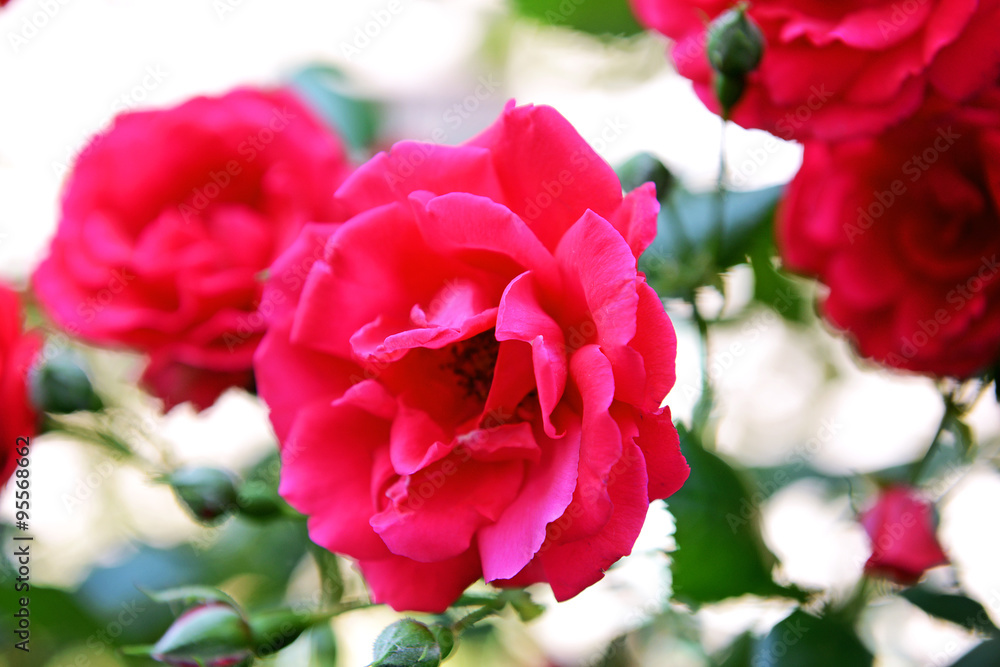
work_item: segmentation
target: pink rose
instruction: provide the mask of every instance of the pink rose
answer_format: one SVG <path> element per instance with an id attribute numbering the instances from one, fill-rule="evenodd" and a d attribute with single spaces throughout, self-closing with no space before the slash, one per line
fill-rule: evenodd
<path id="1" fill-rule="evenodd" d="M 732 120 L 745 127 L 761 128 L 786 139 L 836 139 L 879 132 L 913 114 L 931 91 L 956 101 L 966 99 L 993 82 L 1000 68 L 1000 50 L 995 39 L 1000 30 L 1000 0 L 845 0 L 837 2 L 803 2 L 799 0 L 757 0 L 749 4 L 748 14 L 759 24 L 767 42 L 760 68 L 749 76 L 746 94 L 733 110 Z M 712 90 L 712 72 L 706 56 L 706 23 L 737 3 L 730 0 L 630 0 L 641 22 L 675 40 L 671 55 L 680 74 L 692 80 L 699 96 L 710 109 L 719 111 Z"/>
<path id="2" fill-rule="evenodd" d="M 559 601 L 572 597 L 600 579 L 607 568 L 630 551 L 653 499 L 665 498 L 681 486 L 688 472 L 668 410 L 659 406 L 674 382 L 675 334 L 659 299 L 636 268 L 636 258 L 653 240 L 658 203 L 651 183 L 624 197 L 616 174 L 553 108 L 509 106 L 491 129 L 457 148 L 403 141 L 358 169 L 336 193 L 351 215 L 343 225 L 310 225 L 274 266 L 266 297 L 279 306 L 254 361 L 260 390 L 283 448 L 282 495 L 308 516 L 311 537 L 318 544 L 356 559 L 377 600 L 399 609 L 442 611 L 479 577 L 502 587 L 548 581 Z"/>
<path id="3" fill-rule="evenodd" d="M 919 497 L 914 489 L 902 486 L 891 486 L 881 492 L 874 506 L 861 514 L 859 518 L 872 543 L 872 554 L 865 565 L 866 573 L 873 576 L 883 576 L 905 585 L 911 585 L 917 582 L 926 569 L 949 562 L 935 535 L 937 526 L 933 507 Z"/>
<path id="4" fill-rule="evenodd" d="M 0 405 L 3 409 L 0 413 L 0 488 L 4 485 L 14 472 L 17 466 L 15 449 L 24 443 L 17 438 L 29 438 L 36 434 L 38 416 L 28 397 L 27 374 L 41 347 L 41 337 L 35 332 L 23 332 L 21 310 L 17 294 L 7 287 L 0 284 Z"/>
<path id="5" fill-rule="evenodd" d="M 46 311 L 67 331 L 95 344 L 135 349 L 150 355 L 142 382 L 169 407 L 190 400 L 199 408 L 210 406 L 227 387 L 252 387 L 252 355 L 264 331 L 269 304 L 261 301 L 263 286 L 259 275 L 292 241 L 307 221 L 336 219 L 338 211 L 332 194 L 349 172 L 341 142 L 290 92 L 241 89 L 219 97 L 198 97 L 171 109 L 123 114 L 79 156 L 64 190 L 60 223 L 47 257 L 34 274 L 34 287 Z"/>
<path id="6" fill-rule="evenodd" d="M 939 376 L 969 377 L 1000 359 L 1000 207 L 1000 88 L 961 108 L 932 104 L 918 116 L 875 139 L 861 138 L 836 144 L 807 142 L 802 168 L 793 181 L 778 214 L 779 243 L 787 268 L 816 276 L 830 288 L 821 310 L 834 325 L 848 333 L 863 355 L 887 366 Z"/>

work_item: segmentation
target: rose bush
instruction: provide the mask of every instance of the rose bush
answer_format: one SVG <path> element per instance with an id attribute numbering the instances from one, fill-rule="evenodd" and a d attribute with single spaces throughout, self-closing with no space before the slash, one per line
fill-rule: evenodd
<path id="1" fill-rule="evenodd" d="M 274 266 L 265 296 L 278 306 L 254 361 L 259 388 L 282 446 L 282 495 L 308 516 L 311 537 L 318 544 L 356 559 L 377 600 L 399 609 L 442 611 L 479 577 L 503 587 L 548 582 L 559 600 L 570 598 L 600 579 L 609 566 L 631 550 L 652 499 L 665 498 L 681 486 L 688 473 L 668 411 L 660 405 L 674 381 L 675 335 L 659 299 L 636 268 L 636 259 L 654 237 L 658 205 L 652 183 L 624 196 L 616 174 L 553 108 L 508 106 L 495 125 L 458 148 L 403 141 L 358 169 L 336 193 L 350 216 L 343 225 L 310 225 Z"/>
<path id="2" fill-rule="evenodd" d="M 760 0 L 750 3 L 748 14 L 760 25 L 767 42 L 761 67 L 749 76 L 746 94 L 733 110 L 732 120 L 745 127 L 761 128 L 786 139 L 836 139 L 879 132 L 915 113 L 930 92 L 955 100 L 965 100 L 992 83 L 1000 68 L 1000 50 L 994 37 L 1000 30 L 1000 0 L 848 0 L 832 3 L 791 0 Z M 706 23 L 736 4 L 730 0 L 630 0 L 641 22 L 675 40 L 671 53 L 679 73 L 693 81 L 698 95 L 710 109 L 719 111 L 712 90 L 712 71 L 706 56 Z"/>
<path id="3" fill-rule="evenodd" d="M 940 376 L 968 377 L 1000 359 L 1000 223 L 1000 159 L 1000 91 L 991 91 L 974 104 L 955 109 L 949 105 L 931 105 L 915 118 L 876 139 L 861 139 L 835 144 L 807 142 L 802 166 L 778 211 L 779 246 L 787 268 L 817 276 L 829 289 L 821 310 L 835 326 L 848 332 L 861 354 L 887 366 Z"/>
<path id="4" fill-rule="evenodd" d="M 40 335 L 33 332 L 23 332 L 20 304 L 16 293 L 6 286 L 0 285 L 0 403 L 3 407 L 0 416 L 0 488 L 8 481 L 16 467 L 15 450 L 18 438 L 25 437 L 29 438 L 36 434 L 38 416 L 29 399 L 27 384 L 28 371 L 36 359 L 42 343 Z"/>
<path id="5" fill-rule="evenodd" d="M 59 226 L 48 255 L 33 277 L 34 287 L 48 314 L 69 332 L 94 344 L 132 348 L 150 355 L 142 382 L 169 407 L 190 400 L 199 408 L 210 406 L 227 387 L 252 387 L 252 356 L 263 332 L 268 304 L 261 301 L 263 281 L 258 276 L 292 241 L 307 221 L 337 219 L 333 193 L 349 172 L 342 143 L 290 92 L 240 89 L 219 97 L 199 97 L 170 109 L 122 114 L 106 133 L 94 139 L 77 159 L 64 191 Z"/>
<path id="6" fill-rule="evenodd" d="M 858 517 L 872 543 L 872 554 L 865 565 L 865 571 L 870 575 L 887 577 L 900 584 L 909 585 L 915 584 L 927 569 L 947 563 L 948 559 L 936 537 L 937 524 L 933 507 L 921 498 L 914 489 L 902 486 L 891 486 L 881 491 L 874 505 Z"/>

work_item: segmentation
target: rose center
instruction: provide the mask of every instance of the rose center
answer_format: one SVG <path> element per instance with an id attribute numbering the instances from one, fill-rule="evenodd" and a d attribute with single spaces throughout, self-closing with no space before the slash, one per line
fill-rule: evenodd
<path id="1" fill-rule="evenodd" d="M 482 401 L 486 400 L 491 386 L 499 350 L 499 343 L 496 339 L 494 330 L 489 330 L 465 340 L 460 341 L 448 348 L 450 358 L 442 365 L 443 369 L 451 371 L 455 376 L 459 386 L 465 389 L 467 397 L 475 397 Z"/>

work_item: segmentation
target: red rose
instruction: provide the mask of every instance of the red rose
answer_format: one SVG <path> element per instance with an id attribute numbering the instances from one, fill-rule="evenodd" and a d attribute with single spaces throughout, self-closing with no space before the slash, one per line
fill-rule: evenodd
<path id="1" fill-rule="evenodd" d="M 1000 68 L 1000 50 L 995 39 L 1000 30 L 1000 0 L 844 0 L 837 2 L 804 2 L 797 0 L 757 0 L 749 5 L 748 13 L 760 26 L 767 42 L 760 68 L 749 76 L 746 94 L 733 110 L 732 120 L 745 127 L 761 128 L 786 139 L 834 139 L 879 132 L 914 113 L 931 90 L 954 100 L 966 99 L 991 83 Z M 709 108 L 719 111 L 712 90 L 712 72 L 706 56 L 706 23 L 737 3 L 730 0 L 630 0 L 642 23 L 676 40 L 672 53 L 678 72 L 694 82 L 697 93 Z"/>
<path id="2" fill-rule="evenodd" d="M 865 565 L 866 573 L 873 576 L 883 576 L 905 585 L 915 584 L 926 570 L 935 566 L 947 563 L 948 559 L 937 540 L 935 533 L 937 527 L 933 507 L 919 497 L 914 489 L 901 486 L 895 486 L 883 489 L 874 506 L 860 515 L 859 519 L 871 540 L 873 552 Z"/>
<path id="3" fill-rule="evenodd" d="M 822 308 L 831 323 L 848 332 L 863 355 L 887 366 L 940 376 L 968 377 L 1000 358 L 1000 160 L 1000 91 L 994 91 L 975 104 L 952 110 L 930 109 L 877 139 L 862 138 L 833 145 L 816 142 L 806 143 L 803 165 L 789 189 L 778 215 L 779 244 L 788 268 L 818 276 L 830 289 Z"/>
<path id="4" fill-rule="evenodd" d="M 28 438 L 35 435 L 38 415 L 28 399 L 27 373 L 41 347 L 41 338 L 37 333 L 23 331 L 20 305 L 16 293 L 0 284 L 0 405 L 3 409 L 0 413 L 0 488 L 7 482 L 17 467 L 15 450 L 19 445 L 18 438 Z"/>
<path id="5" fill-rule="evenodd" d="M 341 226 L 311 225 L 275 265 L 266 297 L 280 305 L 254 361 L 260 389 L 283 447 L 282 495 L 308 516 L 313 541 L 356 559 L 377 600 L 399 608 L 441 612 L 479 577 L 501 586 L 548 582 L 559 600 L 570 598 L 600 579 L 611 564 L 630 552 L 652 500 L 671 495 L 688 474 L 668 410 L 659 407 L 674 381 L 675 335 L 659 299 L 636 268 L 636 258 L 653 239 L 658 206 L 651 183 L 624 197 L 616 175 L 553 108 L 508 106 L 496 125 L 458 148 L 404 141 L 361 167 L 337 192 L 352 216 Z"/>
<path id="6" fill-rule="evenodd" d="M 262 283 L 258 276 L 292 241 L 307 221 L 337 219 L 333 193 L 349 172 L 342 143 L 289 92 L 242 89 L 216 98 L 199 97 L 172 109 L 123 114 L 79 156 L 65 189 L 60 222 L 48 256 L 35 273 L 33 286 L 46 310 L 63 328 L 94 344 L 135 348 L 151 357 L 142 381 L 170 407 L 190 399 L 199 409 L 211 405 L 227 387 L 252 387 L 252 356 L 262 334 L 269 305 L 261 301 Z"/>

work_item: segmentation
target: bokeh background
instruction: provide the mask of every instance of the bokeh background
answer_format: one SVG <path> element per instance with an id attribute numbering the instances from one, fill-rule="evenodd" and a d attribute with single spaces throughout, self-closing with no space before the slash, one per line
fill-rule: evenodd
<path id="1" fill-rule="evenodd" d="M 279 85 L 313 64 L 337 69 L 342 93 L 377 105 L 377 146 L 403 138 L 424 139 L 441 129 L 456 144 L 490 125 L 507 100 L 552 105 L 614 166 L 641 151 L 653 152 L 691 189 L 710 189 L 716 178 L 723 127 L 668 64 L 664 39 L 647 33 L 602 38 L 569 28 L 586 15 L 616 27 L 618 1 L 570 0 L 546 22 L 527 17 L 503 0 L 145 0 L 15 0 L 0 17 L 0 279 L 24 287 L 56 226 L 60 187 L 76 153 L 120 111 L 173 105 L 195 95 L 221 93 L 238 85 Z M 823 472 L 777 489 L 765 471 L 758 476 L 765 541 L 782 560 L 782 580 L 847 594 L 860 576 L 869 549 L 840 477 L 912 461 L 927 447 L 943 410 L 933 382 L 866 368 L 813 317 L 798 325 L 752 303 L 750 268 L 741 265 L 726 276 L 729 299 L 724 305 L 706 297 L 706 310 L 725 308 L 738 316 L 715 334 L 709 368 L 718 392 L 719 450 L 758 470 L 801 461 Z M 213 529 L 193 523 L 167 488 L 100 448 L 44 435 L 32 453 L 33 611 L 37 613 L 34 658 L 16 655 L 8 632 L 0 649 L 0 665 L 131 665 L 112 650 L 123 638 L 145 641 L 171 618 L 135 588 L 198 580 L 216 583 L 244 602 L 314 599 L 320 580 L 301 533 L 232 519 Z M 549 610 L 531 625 L 500 618 L 494 630 L 468 640 L 454 665 L 598 665 L 606 643 L 659 613 L 670 590 L 667 551 L 673 548 L 670 513 L 657 504 L 634 551 L 599 584 L 559 606 L 544 591 L 535 595 Z M 247 474 L 275 449 L 264 407 L 254 398 L 234 391 L 201 415 L 184 405 L 164 417 L 155 401 L 133 390 L 140 366 L 126 353 L 86 350 L 103 390 L 131 408 L 129 441 L 187 463 L 219 465 Z M 1000 477 L 997 473 L 1000 409 L 985 400 L 967 419 L 994 465 L 954 468 L 940 485 L 942 539 L 955 564 L 932 574 L 946 582 L 955 577 L 1000 623 Z M 763 633 L 790 609 L 787 604 L 743 598 L 661 620 L 641 638 L 631 637 L 637 665 L 705 665 L 704 654 L 722 647 L 747 628 Z M 977 640 L 897 598 L 866 611 L 862 636 L 882 667 L 948 664 Z M 729 125 L 724 142 L 731 186 L 746 190 L 787 182 L 799 167 L 799 146 Z M 666 302 L 680 338 L 677 386 L 667 399 L 677 418 L 688 419 L 700 391 L 699 340 L 683 302 Z M 398 615 L 377 609 L 344 615 L 335 624 L 341 667 L 367 665 L 374 636 Z M 280 665 L 309 665 L 308 644 L 300 642 L 274 659 Z M 13 521 L 12 489 L 0 496 L 0 520 Z M 346 567 L 348 590 L 363 595 L 363 584 Z M 45 629 L 43 606 L 52 610 L 55 631 Z M 4 575 L 2 601 L 13 583 Z M 13 551 L 6 533 L 1 551 Z"/>

